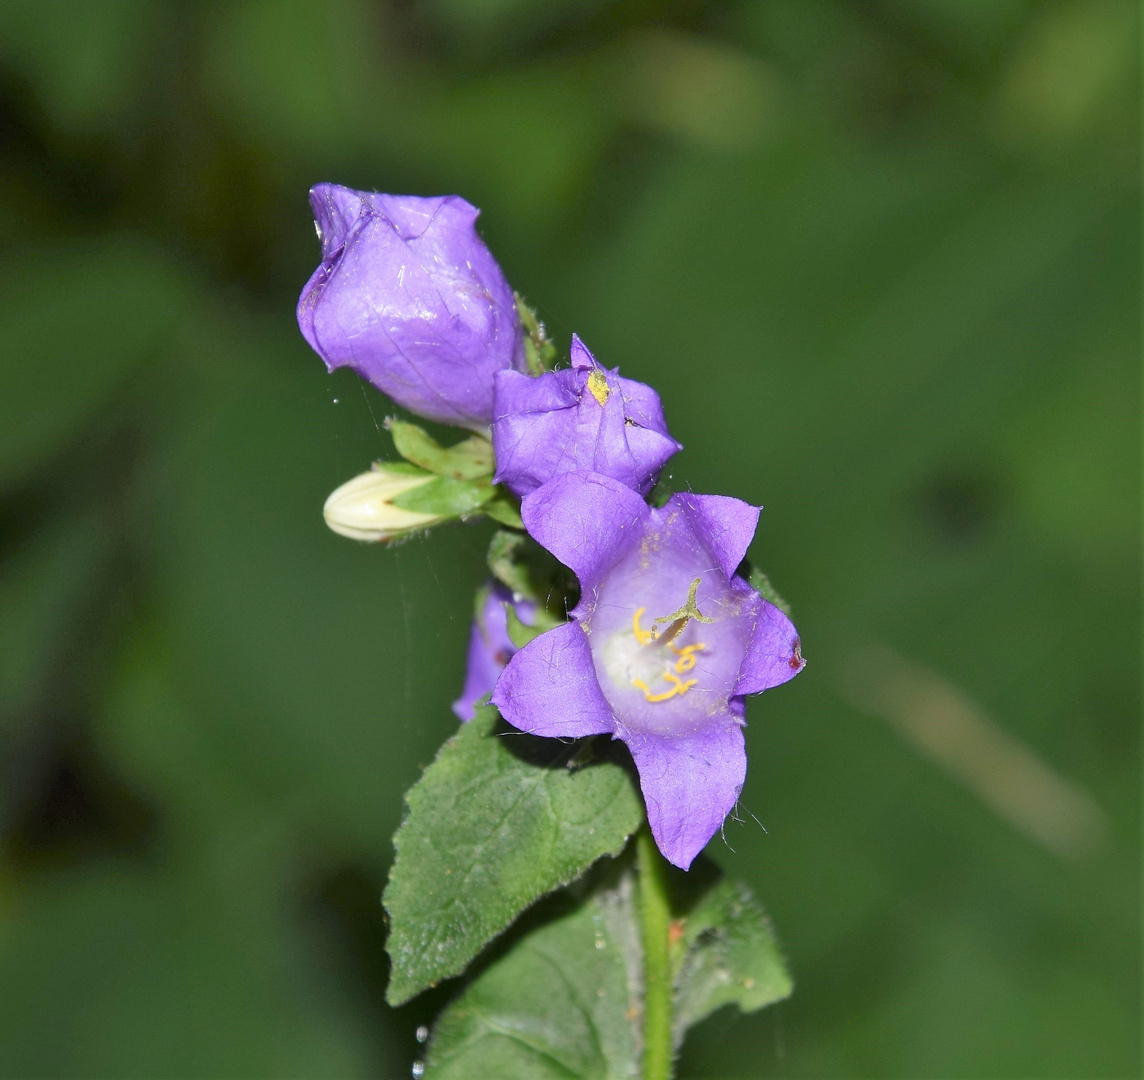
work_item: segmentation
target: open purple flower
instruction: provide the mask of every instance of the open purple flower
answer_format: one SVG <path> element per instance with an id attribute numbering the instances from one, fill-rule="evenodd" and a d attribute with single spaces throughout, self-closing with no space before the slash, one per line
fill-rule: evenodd
<path id="1" fill-rule="evenodd" d="M 427 198 L 360 192 L 329 183 L 312 188 L 310 198 L 322 246 L 322 261 L 303 289 L 296 312 L 303 335 L 331 370 L 347 365 L 413 413 L 451 425 L 485 429 L 493 418 L 493 373 L 525 366 L 523 336 L 513 295 L 503 273 L 474 228 L 479 211 L 457 195 Z"/>
<path id="2" fill-rule="evenodd" d="M 757 527 L 758 509 L 733 498 L 678 493 L 661 509 L 652 509 L 634 491 L 614 479 L 592 473 L 572 472 L 560 475 L 524 499 L 521 513 L 529 533 L 578 575 L 582 595 L 569 623 L 544 633 L 514 655 L 496 685 L 492 699 L 506 720 L 522 731 L 554 738 L 609 733 L 627 743 L 638 769 L 652 833 L 668 861 L 686 870 L 735 805 L 745 777 L 744 698 L 792 679 L 803 667 L 797 632 L 787 617 L 735 574 Z"/>
<path id="3" fill-rule="evenodd" d="M 484 590 L 484 596 L 472 625 L 464 686 L 460 697 L 453 704 L 452 709 L 461 721 L 468 722 L 474 718 L 476 703 L 491 692 L 505 666 L 516 650 L 508 635 L 506 605 L 511 605 L 519 619 L 526 624 L 531 624 L 536 614 L 536 605 L 525 599 L 516 600 L 508 589 L 500 584 L 491 584 Z"/>
<path id="4" fill-rule="evenodd" d="M 617 479 L 632 489 L 646 493 L 652 487 L 663 464 L 682 447 L 668 432 L 660 400 L 654 389 L 601 367 L 577 335 L 572 337 L 571 368 L 534 377 L 507 370 L 498 372 L 495 379 L 495 407 L 492 434 L 497 466 L 496 480 L 523 497 L 555 476 L 572 471 L 591 471 Z"/>

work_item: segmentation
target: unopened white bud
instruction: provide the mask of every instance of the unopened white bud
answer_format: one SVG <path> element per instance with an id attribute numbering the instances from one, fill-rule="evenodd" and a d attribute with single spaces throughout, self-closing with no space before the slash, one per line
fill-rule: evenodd
<path id="1" fill-rule="evenodd" d="M 393 471 L 383 466 L 376 466 L 370 471 L 359 475 L 337 488 L 327 499 L 323 511 L 325 520 L 330 529 L 339 534 L 356 540 L 380 542 L 426 528 L 441 520 L 443 516 L 412 511 L 392 505 L 392 500 L 401 494 L 430 482 L 434 477 Z"/>

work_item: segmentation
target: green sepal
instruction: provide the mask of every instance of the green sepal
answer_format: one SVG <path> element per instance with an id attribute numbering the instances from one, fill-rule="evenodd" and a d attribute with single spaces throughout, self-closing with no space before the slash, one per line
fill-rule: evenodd
<path id="1" fill-rule="evenodd" d="M 405 461 L 376 461 L 371 464 L 371 470 L 395 474 L 430 478 L 435 475 L 419 467 Z"/>
<path id="2" fill-rule="evenodd" d="M 789 617 L 791 616 L 791 609 L 788 603 L 774 588 L 766 574 L 752 565 L 748 560 L 744 560 L 737 571 L 740 576 L 745 577 L 749 584 L 765 599 Z"/>
<path id="3" fill-rule="evenodd" d="M 486 705 L 443 746 L 437 757 L 406 796 L 408 812 L 395 837 L 396 858 L 383 899 L 391 921 L 386 947 L 392 961 L 387 1000 L 397 1006 L 445 978 L 460 974 L 487 943 L 502 932 L 533 902 L 577 877 L 602 855 L 618 853 L 643 819 L 642 804 L 626 768 L 607 758 L 574 770 L 567 767 L 579 744 L 528 736 L 504 725 L 495 709 Z"/>
<path id="4" fill-rule="evenodd" d="M 443 476 L 436 476 L 426 483 L 395 496 L 391 501 L 391 505 L 407 510 L 444 517 L 462 516 L 477 511 L 492 498 L 495 490 L 486 480 L 458 480 Z"/>
<path id="5" fill-rule="evenodd" d="M 437 475 L 457 480 L 472 480 L 491 475 L 494 470 L 494 459 L 492 445 L 487 439 L 474 435 L 450 447 L 443 447 L 419 425 L 389 417 L 385 422 L 398 453 L 409 462 Z"/>
<path id="6" fill-rule="evenodd" d="M 643 978 L 635 877 L 625 858 L 600 872 L 584 898 L 577 902 L 570 891 L 555 899 L 564 904 L 550 921 L 531 930 L 520 926 L 518 938 L 445 1009 L 435 1025 L 426 1060 L 426 1080 L 450 1080 L 482 1076 L 619 1080 L 638 1076 L 643 1004 L 639 989 Z M 688 1029 L 724 1005 L 733 1004 L 748 1013 L 789 996 L 792 985 L 764 911 L 744 884 L 720 878 L 712 863 L 700 859 L 689 875 L 672 872 L 671 879 L 679 913 L 673 923 L 678 933 L 672 951 L 676 1050 Z"/>
<path id="7" fill-rule="evenodd" d="M 502 529 L 497 531 L 491 538 L 487 556 L 488 566 L 495 578 L 507 586 L 514 594 L 528 598 L 550 611 L 552 604 L 563 600 L 567 576 L 565 570 L 555 558 L 526 534 Z M 563 610 L 557 610 L 554 615 L 563 616 Z"/>
<path id="8" fill-rule="evenodd" d="M 507 634 L 515 649 L 521 649 L 547 631 L 561 624 L 563 620 L 556 619 L 542 608 L 537 609 L 535 621 L 532 625 L 526 624 L 519 618 L 513 605 L 505 604 Z"/>
<path id="9" fill-rule="evenodd" d="M 519 503 L 505 488 L 499 486 L 494 489 L 496 493 L 482 508 L 482 512 L 490 518 L 500 524 L 514 529 L 523 530 L 524 527 L 520 512 Z"/>
<path id="10" fill-rule="evenodd" d="M 527 304 L 519 293 L 514 293 L 517 312 L 526 333 L 524 342 L 526 359 L 529 373 L 534 376 L 540 375 L 554 367 L 556 359 L 556 347 L 546 336 L 544 325 L 539 320 L 535 311 Z"/>
<path id="11" fill-rule="evenodd" d="M 663 507 L 675 493 L 674 488 L 668 483 L 659 479 L 649 494 L 647 500 L 652 507 L 658 509 Z"/>
<path id="12" fill-rule="evenodd" d="M 484 611 L 487 600 L 492 590 L 492 583 L 486 582 L 477 588 L 474 598 L 473 616 L 483 634 L 485 632 L 484 621 Z"/>
<path id="13" fill-rule="evenodd" d="M 528 568 L 520 557 L 529 541 L 528 537 L 515 532 L 510 532 L 502 529 L 497 531 L 490 540 L 487 556 L 487 564 L 494 577 L 509 588 L 515 594 L 531 597 L 534 593 L 532 578 Z"/>

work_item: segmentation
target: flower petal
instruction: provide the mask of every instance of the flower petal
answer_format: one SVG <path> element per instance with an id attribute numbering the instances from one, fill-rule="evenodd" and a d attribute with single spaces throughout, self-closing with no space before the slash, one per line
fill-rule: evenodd
<path id="1" fill-rule="evenodd" d="M 723 496 L 679 493 L 669 501 L 682 507 L 689 517 L 698 536 L 706 543 L 721 569 L 728 578 L 732 577 L 745 556 L 756 530 L 760 509 L 737 499 Z"/>
<path id="2" fill-rule="evenodd" d="M 594 356 L 584 344 L 577 334 L 573 333 L 570 350 L 570 360 L 572 368 L 576 370 L 588 370 L 599 365 Z"/>
<path id="3" fill-rule="evenodd" d="M 789 618 L 771 603 L 760 597 L 760 607 L 734 692 L 738 695 L 758 693 L 783 683 L 797 675 L 806 664 L 801 655 L 799 635 Z"/>
<path id="4" fill-rule="evenodd" d="M 682 447 L 668 432 L 656 391 L 599 366 L 578 336 L 573 335 L 571 354 L 573 367 L 532 377 L 509 371 L 498 372 L 494 382 L 494 419 L 492 435 L 497 464 L 495 482 L 504 484 L 522 498 L 562 472 L 591 471 L 616 479 L 642 493 L 652 488 L 665 462 Z"/>
<path id="5" fill-rule="evenodd" d="M 657 392 L 649 386 L 640 382 L 616 376 L 624 404 L 625 415 L 642 428 L 651 429 L 673 442 L 677 451 L 682 449 L 682 445 L 668 435 L 662 403 Z"/>
<path id="6" fill-rule="evenodd" d="M 507 484 L 517 495 L 525 496 L 558 473 L 577 469 L 582 451 L 575 443 L 576 423 L 571 419 L 579 403 L 580 392 L 576 373 L 568 369 L 536 378 L 514 371 L 499 371 L 494 378 L 494 419 L 492 437 L 497 468 L 494 482 Z"/>
<path id="7" fill-rule="evenodd" d="M 617 480 L 590 472 L 568 472 L 555 477 L 522 500 L 522 517 L 527 530 L 536 540 L 578 576 L 583 596 L 594 591 L 602 576 L 637 540 L 651 510 L 639 495 Z"/>
<path id="8" fill-rule="evenodd" d="M 628 745 L 638 770 L 652 833 L 665 859 L 685 871 L 721 825 L 737 801 L 745 778 L 746 766 L 745 740 L 740 725 L 732 715 L 726 715 L 700 733 L 682 737 L 672 737 L 631 733 L 619 735 Z"/>
<path id="9" fill-rule="evenodd" d="M 348 232 L 360 215 L 363 207 L 364 194 L 337 184 L 321 183 L 310 189 L 309 197 L 321 244 L 324 259 L 330 259 L 344 243 Z"/>
<path id="10" fill-rule="evenodd" d="M 536 605 L 529 600 L 513 598 L 512 592 L 502 585 L 490 583 L 480 610 L 472 625 L 467 660 L 465 681 L 461 696 L 452 704 L 453 711 L 464 723 L 473 719 L 477 702 L 491 693 L 508 660 L 517 650 L 508 635 L 506 605 L 510 605 L 524 624 L 531 625 L 535 619 Z"/>
<path id="11" fill-rule="evenodd" d="M 613 712 L 600 690 L 585 630 L 578 623 L 570 622 L 543 633 L 515 654 L 498 680 L 491 699 L 506 721 L 525 732 L 546 737 L 575 737 L 614 732 Z"/>
<path id="12" fill-rule="evenodd" d="M 439 232 L 458 231 L 464 235 L 458 239 L 464 244 L 464 236 L 471 236 L 475 230 L 475 223 L 480 213 L 478 209 L 459 196 L 442 196 L 426 197 L 380 194 L 370 196 L 370 205 L 389 219 L 402 239 L 408 241 L 421 238 L 431 225 Z"/>
<path id="13" fill-rule="evenodd" d="M 498 371 L 494 377 L 496 402 L 494 420 L 498 422 L 514 418 L 519 414 L 528 422 L 532 422 L 532 417 L 559 410 L 573 408 L 578 404 L 580 396 L 579 381 L 574 372 L 566 369 L 559 372 L 550 373 L 551 377 L 535 377 L 516 371 Z"/>
<path id="14" fill-rule="evenodd" d="M 465 680 L 461 695 L 452 705 L 452 710 L 461 722 L 469 722 L 474 718 L 476 703 L 490 692 L 503 669 L 486 641 L 478 623 L 473 621 L 468 649 Z"/>

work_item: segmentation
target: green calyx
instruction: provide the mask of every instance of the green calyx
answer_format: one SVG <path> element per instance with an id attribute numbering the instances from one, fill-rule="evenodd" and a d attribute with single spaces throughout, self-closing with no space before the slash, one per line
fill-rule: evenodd
<path id="1" fill-rule="evenodd" d="M 519 293 L 514 293 L 517 312 L 526 333 L 525 340 L 525 354 L 529 373 L 535 377 L 554 368 L 557 355 L 555 344 L 547 338 L 544 326 L 539 320 L 537 314 L 524 300 Z"/>
<path id="2" fill-rule="evenodd" d="M 766 574 L 751 564 L 748 560 L 745 560 L 738 570 L 739 575 L 745 578 L 755 591 L 789 617 L 791 613 L 790 605 L 775 589 Z"/>
<path id="3" fill-rule="evenodd" d="M 398 453 L 409 462 L 431 473 L 455 480 L 473 480 L 493 475 L 495 464 L 491 442 L 480 436 L 474 435 L 450 447 L 443 447 L 419 425 L 389 417 L 385 423 Z"/>
<path id="4" fill-rule="evenodd" d="M 388 500 L 394 508 L 437 519 L 425 522 L 426 526 L 482 513 L 508 528 L 522 529 L 518 500 L 506 489 L 492 483 L 495 464 L 492 446 L 488 439 L 474 434 L 451 446 L 443 446 L 419 425 L 390 417 L 385 423 L 403 462 L 380 463 L 376 467 L 390 474 L 426 478 L 424 483 L 409 487 Z"/>

